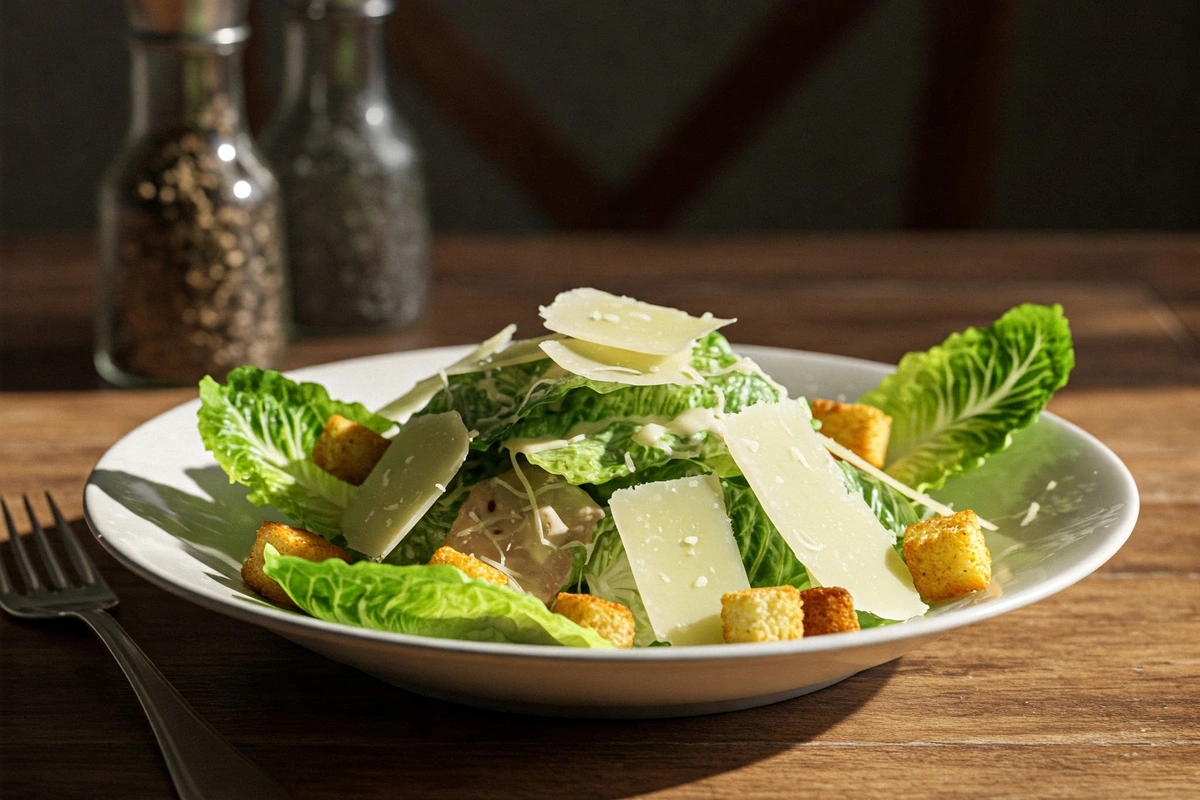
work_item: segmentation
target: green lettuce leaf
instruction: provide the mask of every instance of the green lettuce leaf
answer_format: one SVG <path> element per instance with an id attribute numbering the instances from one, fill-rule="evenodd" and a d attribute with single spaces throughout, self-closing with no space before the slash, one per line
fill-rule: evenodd
<path id="1" fill-rule="evenodd" d="M 612 495 L 615 491 L 647 483 L 670 480 L 707 474 L 711 471 L 706 463 L 687 459 L 677 459 L 626 475 L 601 484 L 582 486 L 602 506 L 607 508 Z"/>
<path id="2" fill-rule="evenodd" d="M 297 383 L 276 372 L 246 366 L 231 371 L 224 386 L 207 376 L 199 384 L 201 404 L 198 426 L 202 441 L 231 480 L 251 488 L 248 499 L 258 505 L 273 504 L 296 525 L 330 538 L 340 534 L 342 512 L 358 488 L 321 470 L 311 459 L 311 451 L 329 416 L 337 413 L 382 434 L 394 423 L 370 412 L 361 404 L 333 401 L 323 387 L 314 383 Z"/>
<path id="3" fill-rule="evenodd" d="M 842 470 L 844 483 L 848 491 L 861 494 L 876 517 L 884 527 L 895 534 L 899 541 L 907 527 L 920 521 L 920 515 L 909 500 L 891 487 L 869 474 L 844 461 L 837 461 L 838 465 Z"/>
<path id="4" fill-rule="evenodd" d="M 540 405 L 561 396 L 574 387 L 585 385 L 586 379 L 565 372 L 548 359 L 460 375 L 448 376 L 445 388 L 436 394 L 419 414 L 431 414 L 454 410 L 458 411 L 469 430 L 478 431 L 471 444 L 474 449 L 485 450 L 501 438 L 512 425 Z"/>
<path id="5" fill-rule="evenodd" d="M 447 376 L 445 387 L 432 398 L 420 414 L 458 410 L 468 428 L 477 432 L 471 447 L 482 451 L 504 439 L 556 437 L 578 423 L 654 418 L 663 423 L 690 407 L 716 407 L 723 392 L 726 409 L 731 413 L 751 403 L 781 398 L 781 388 L 756 371 L 741 372 L 734 368 L 740 360 L 720 333 L 714 332 L 694 343 L 692 366 L 708 377 L 707 385 L 695 387 L 664 386 L 634 387 L 589 379 L 566 372 L 547 358 L 467 374 Z M 622 433 L 612 431 L 607 438 L 616 441 Z M 621 397 L 605 403 L 609 395 Z M 602 434 L 603 425 L 595 433 Z"/>
<path id="6" fill-rule="evenodd" d="M 564 446 L 527 453 L 529 461 L 576 484 L 600 484 L 680 458 L 708 458 L 723 450 L 723 443 L 704 429 L 690 434 L 666 432 L 657 439 L 660 446 L 645 446 L 634 439 L 647 423 L 667 425 L 692 408 L 709 408 L 735 413 L 752 404 L 778 401 L 784 396 L 781 389 L 757 370 L 734 368 L 741 360 L 719 333 L 714 332 L 696 342 L 691 363 L 706 378 L 703 384 L 691 386 L 664 385 L 612 387 L 605 383 L 603 393 L 596 391 L 595 381 L 571 390 L 555 400 L 541 404 L 505 432 L 506 439 L 543 440 L 570 439 Z"/>
<path id="7" fill-rule="evenodd" d="M 351 565 L 337 558 L 318 562 L 290 556 L 282 556 L 270 545 L 266 546 L 264 572 L 279 583 L 302 610 L 319 619 L 391 632 L 465 640 L 552 645 L 607 649 L 613 646 L 595 632 L 549 610 L 533 596 L 470 578 L 454 567 L 421 565 L 401 566 L 364 561 Z"/>
<path id="8" fill-rule="evenodd" d="M 632 572 L 621 538 L 610 513 L 599 522 L 593 534 L 593 547 L 591 555 L 582 571 L 582 578 L 586 582 L 588 593 L 606 600 L 624 605 L 631 609 L 635 624 L 634 645 L 638 647 L 650 646 L 656 639 Z"/>
<path id="9" fill-rule="evenodd" d="M 811 587 L 811 582 L 807 571 L 769 518 L 743 477 L 720 479 L 727 511 L 750 585 L 756 587 L 791 585 L 802 590 Z"/>
<path id="10" fill-rule="evenodd" d="M 877 388 L 863 395 L 859 401 L 876 406 L 893 417 L 886 472 L 921 492 L 940 488 L 948 477 L 978 467 L 988 456 L 1009 446 L 1012 432 L 1032 423 L 1056 390 L 1064 386 L 1075 362 L 1071 334 L 1061 307 L 1024 304 L 1009 311 L 988 328 L 970 328 L 927 351 L 905 355 L 894 374 L 885 377 Z"/>

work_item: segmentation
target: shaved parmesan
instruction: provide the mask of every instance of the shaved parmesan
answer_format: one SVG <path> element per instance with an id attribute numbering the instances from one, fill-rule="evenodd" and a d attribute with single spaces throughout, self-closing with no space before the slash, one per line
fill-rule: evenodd
<path id="1" fill-rule="evenodd" d="M 580 340 L 623 350 L 652 355 L 669 356 L 689 348 L 692 341 L 737 320 L 716 318 L 709 314 L 697 318 L 677 309 L 654 305 L 590 288 L 579 288 L 558 295 L 550 306 L 539 308 L 548 329 Z"/>
<path id="2" fill-rule="evenodd" d="M 703 379 L 691 366 L 691 347 L 668 356 L 649 355 L 573 339 L 543 341 L 539 348 L 560 367 L 569 372 L 592 380 L 630 385 L 660 385 L 667 384 L 690 385 L 703 383 Z"/>
<path id="3" fill-rule="evenodd" d="M 913 586 L 911 574 L 894 548 L 894 536 L 878 521 L 860 494 L 847 492 L 839 469 L 811 425 L 811 414 L 804 400 L 791 400 L 773 404 L 757 404 L 723 420 L 725 444 L 769 517 L 814 580 L 824 586 L 840 586 L 851 593 L 856 608 L 889 620 L 904 620 L 924 613 L 927 609 Z"/>
<path id="4" fill-rule="evenodd" d="M 446 370 L 448 375 L 459 375 L 496 369 L 545 359 L 547 355 L 539 348 L 543 342 L 563 338 L 556 335 L 520 340 L 512 343 L 503 349 L 469 364 L 456 363 Z"/>
<path id="5" fill-rule="evenodd" d="M 453 412 L 417 417 L 402 427 L 343 513 L 342 530 L 348 546 L 375 560 L 380 560 L 395 548 L 443 492 L 466 458 L 470 438 L 459 414 Z"/>
<path id="6" fill-rule="evenodd" d="M 723 641 L 720 614 L 723 593 L 750 588 L 727 514 L 719 482 L 715 475 L 649 483 L 613 492 L 610 508 L 656 638 L 674 645 L 719 643 Z"/>

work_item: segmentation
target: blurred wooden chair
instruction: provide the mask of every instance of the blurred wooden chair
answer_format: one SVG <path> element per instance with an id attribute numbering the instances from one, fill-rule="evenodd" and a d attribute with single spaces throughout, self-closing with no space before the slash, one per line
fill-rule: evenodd
<path id="1" fill-rule="evenodd" d="M 536 108 L 456 31 L 427 0 L 401 0 L 390 33 L 393 58 L 426 92 L 436 106 L 488 157 L 516 181 L 551 223 L 560 229 L 667 229 L 697 195 L 760 133 L 771 117 L 817 69 L 828 52 L 872 11 L 879 0 L 782 0 L 750 36 L 728 66 L 710 82 L 620 186 L 606 186 L 569 144 L 560 139 Z M 930 20 L 926 79 L 919 104 L 910 178 L 904 199 L 904 223 L 911 228 L 974 228 L 986 224 L 997 155 L 1003 82 L 1017 0 L 927 0 Z M 248 81 L 262 64 L 247 70 Z"/>

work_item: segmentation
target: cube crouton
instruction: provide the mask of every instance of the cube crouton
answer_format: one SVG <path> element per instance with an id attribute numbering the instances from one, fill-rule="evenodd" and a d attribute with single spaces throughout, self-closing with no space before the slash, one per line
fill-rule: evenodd
<path id="1" fill-rule="evenodd" d="M 799 592 L 805 604 L 804 629 L 806 636 L 812 636 L 860 630 L 860 626 L 850 593 L 842 587 L 815 587 Z"/>
<path id="2" fill-rule="evenodd" d="M 311 455 L 313 462 L 322 469 L 340 479 L 357 486 L 363 483 L 390 444 L 389 440 L 366 427 L 335 413 L 327 420 L 323 432 L 316 442 Z"/>
<path id="3" fill-rule="evenodd" d="M 754 588 L 725 593 L 721 598 L 721 613 L 724 640 L 728 643 L 765 642 L 798 639 L 804 636 L 806 615 L 800 591 L 791 586 L 781 586 Z"/>
<path id="4" fill-rule="evenodd" d="M 821 422 L 821 433 L 841 444 L 877 468 L 882 468 L 885 463 L 892 422 L 892 418 L 876 407 L 857 403 L 843 403 L 819 398 L 811 401 L 810 406 L 813 417 Z"/>
<path id="5" fill-rule="evenodd" d="M 590 628 L 619 648 L 631 648 L 634 642 L 635 624 L 632 612 L 629 608 L 621 604 L 588 594 L 557 593 L 553 610 L 581 626 Z"/>
<path id="6" fill-rule="evenodd" d="M 282 523 L 268 521 L 261 524 L 250 552 L 242 567 L 241 574 L 245 582 L 258 593 L 279 604 L 290 607 L 295 607 L 294 603 L 278 583 L 263 572 L 265 545 L 269 543 L 282 555 L 295 556 L 317 562 L 333 557 L 348 561 L 350 557 L 345 550 L 314 533 Z"/>
<path id="7" fill-rule="evenodd" d="M 505 586 L 509 583 L 507 575 L 483 561 L 472 556 L 458 551 L 448 546 L 444 546 L 437 549 L 427 563 L 431 565 L 446 564 L 456 567 L 470 577 L 501 586 Z"/>
<path id="8" fill-rule="evenodd" d="M 907 527 L 903 539 L 903 549 L 905 560 L 919 595 L 927 602 L 952 599 L 987 587 L 991 577 L 991 558 L 976 513 L 968 509 L 949 516 L 936 517 Z"/>

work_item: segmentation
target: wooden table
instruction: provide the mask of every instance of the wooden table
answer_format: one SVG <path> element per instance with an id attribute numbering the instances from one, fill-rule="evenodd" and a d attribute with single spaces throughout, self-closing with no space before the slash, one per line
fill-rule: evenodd
<path id="1" fill-rule="evenodd" d="M 165 674 L 208 720 L 300 797 L 631 797 L 823 796 L 1156 797 L 1200 796 L 1200 326 L 1200 236 L 1120 235 L 880 235 L 679 239 L 612 236 L 443 239 L 436 246 L 436 287 L 425 320 L 401 334 L 299 342 L 291 354 L 295 366 L 366 353 L 479 340 L 514 320 L 526 334 L 537 330 L 536 306 L 581 282 L 687 308 L 742 318 L 730 332 L 734 341 L 825 351 L 893 362 L 906 350 L 928 347 L 952 330 L 987 322 L 1018 301 L 1062 302 L 1074 327 L 1079 367 L 1050 408 L 1099 437 L 1131 467 L 1142 493 L 1142 516 L 1128 545 L 1092 577 L 1034 606 L 947 635 L 931 645 L 818 693 L 757 710 L 691 719 L 631 722 L 558 721 L 482 712 L 412 695 L 313 654 L 259 628 L 202 610 L 136 579 L 93 545 L 102 570 L 122 599 L 118 617 Z M 94 264 L 87 238 L 8 242 L 0 256 L 0 489 L 8 499 L 49 488 L 81 532 L 81 490 L 90 466 L 123 432 L 194 394 L 191 390 L 97 391 L 88 356 Z M 170 797 L 168 777 L 136 700 L 98 640 L 78 625 L 34 625 L 0 619 L 0 797 Z"/>

